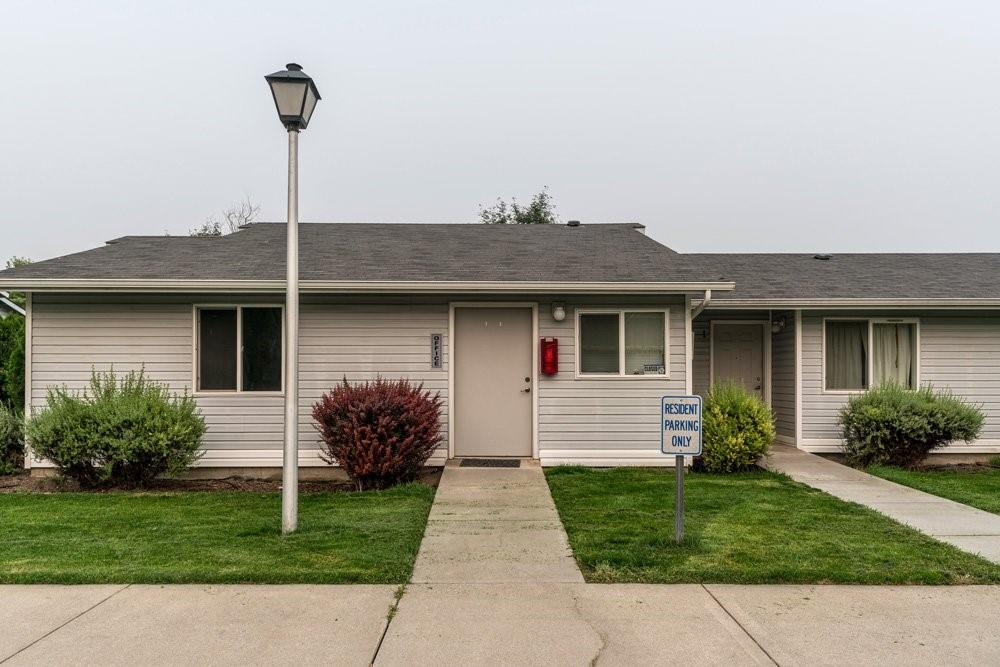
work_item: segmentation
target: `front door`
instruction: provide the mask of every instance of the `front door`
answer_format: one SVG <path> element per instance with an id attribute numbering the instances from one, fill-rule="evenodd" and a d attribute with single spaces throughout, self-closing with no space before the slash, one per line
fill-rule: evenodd
<path id="1" fill-rule="evenodd" d="M 713 328 L 713 349 L 712 353 L 713 373 L 713 382 L 730 380 L 740 384 L 764 399 L 764 369 L 763 365 L 764 351 L 764 325 L 757 323 L 727 323 L 715 320 Z"/>
<path id="2" fill-rule="evenodd" d="M 532 394 L 535 390 L 532 381 L 532 309 L 523 307 L 456 307 L 454 318 L 454 390 L 453 407 L 455 414 L 454 452 L 456 457 L 530 457 L 532 453 Z"/>

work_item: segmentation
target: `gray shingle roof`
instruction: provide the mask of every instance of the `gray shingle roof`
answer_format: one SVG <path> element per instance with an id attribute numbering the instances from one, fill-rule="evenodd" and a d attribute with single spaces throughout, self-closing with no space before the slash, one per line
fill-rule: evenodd
<path id="1" fill-rule="evenodd" d="M 586 282 L 676 282 L 705 281 L 705 274 L 688 266 L 677 253 L 643 234 L 639 226 L 630 224 L 556 225 L 408 224 L 339 224 L 303 223 L 300 227 L 300 279 L 305 280 L 340 281 L 477 281 Z M 103 247 L 0 272 L 0 285 L 3 278 L 262 280 L 282 280 L 285 275 L 285 224 L 259 223 L 225 237 L 122 237 Z"/>
<path id="2" fill-rule="evenodd" d="M 816 259 L 814 254 L 683 254 L 685 259 L 714 276 L 722 276 L 737 283 L 734 291 L 713 295 L 713 302 L 741 300 L 768 301 L 808 301 L 830 299 L 906 300 L 959 299 L 1000 299 L 1000 253 L 894 253 L 832 254 L 828 260 Z"/>

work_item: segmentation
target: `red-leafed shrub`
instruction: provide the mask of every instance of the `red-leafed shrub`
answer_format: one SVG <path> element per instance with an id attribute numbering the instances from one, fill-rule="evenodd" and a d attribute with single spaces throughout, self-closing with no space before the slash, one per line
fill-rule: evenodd
<path id="1" fill-rule="evenodd" d="M 380 489 L 412 480 L 441 442 L 440 425 L 441 396 L 425 391 L 422 384 L 414 386 L 405 380 L 388 380 L 381 378 L 362 384 L 350 384 L 345 377 L 342 383 L 324 395 L 314 405 L 312 414 L 323 441 L 322 457 L 326 462 L 339 464 L 361 490 L 373 488 Z"/>

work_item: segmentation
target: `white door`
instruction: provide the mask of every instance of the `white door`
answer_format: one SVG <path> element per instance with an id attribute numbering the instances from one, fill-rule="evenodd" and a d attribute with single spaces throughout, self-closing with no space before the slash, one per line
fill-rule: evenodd
<path id="1" fill-rule="evenodd" d="M 712 352 L 713 382 L 717 382 L 729 380 L 741 384 L 764 399 L 764 325 L 757 323 L 727 323 L 717 320 L 713 324 L 713 348 Z"/>
<path id="2" fill-rule="evenodd" d="M 532 309 L 523 307 L 500 307 L 496 308 L 456 307 L 454 318 L 454 427 L 454 452 L 456 457 L 530 457 L 532 453 L 532 383 Z"/>

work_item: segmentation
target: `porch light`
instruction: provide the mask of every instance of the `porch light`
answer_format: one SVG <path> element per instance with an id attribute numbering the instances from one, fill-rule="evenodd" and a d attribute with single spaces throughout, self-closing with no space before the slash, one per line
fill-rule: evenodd
<path id="1" fill-rule="evenodd" d="M 295 63 L 288 63 L 285 70 L 269 74 L 265 78 L 270 87 L 280 120 L 288 130 L 302 130 L 306 128 L 317 103 L 321 98 L 313 79 L 303 72 L 301 66 Z"/>
<path id="2" fill-rule="evenodd" d="M 552 315 L 553 319 L 557 322 L 561 322 L 565 319 L 566 313 L 565 305 L 561 303 L 554 303 L 552 306 Z"/>

